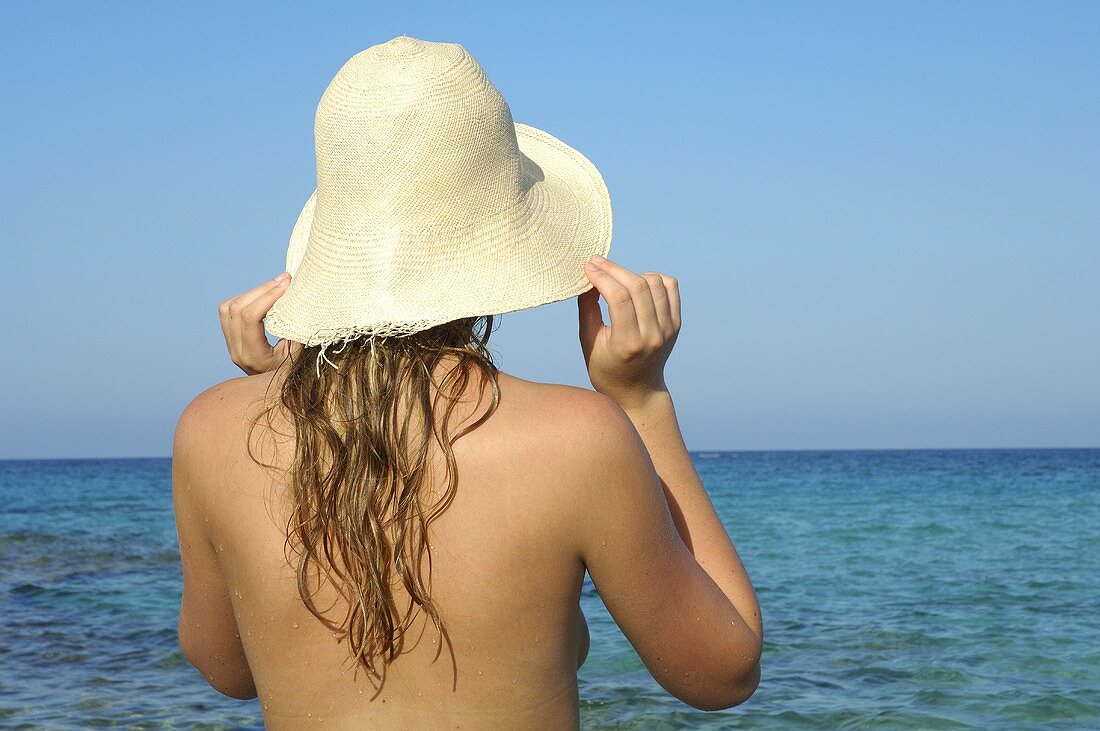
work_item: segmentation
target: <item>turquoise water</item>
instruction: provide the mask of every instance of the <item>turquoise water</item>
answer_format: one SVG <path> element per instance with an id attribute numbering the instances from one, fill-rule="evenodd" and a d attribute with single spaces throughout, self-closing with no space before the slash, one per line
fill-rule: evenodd
<path id="1" fill-rule="evenodd" d="M 696 453 L 695 462 L 758 588 L 767 630 L 762 685 L 750 702 L 729 711 L 703 714 L 674 700 L 654 683 L 587 583 L 582 601 L 592 629 L 592 652 L 579 677 L 584 729 L 748 728 L 805 729 L 861 728 L 918 729 L 1100 728 L 1100 450 Z M 0 462 L 0 728 L 260 728 L 257 702 L 235 702 L 210 689 L 177 651 L 175 631 L 180 582 L 167 460 Z"/>

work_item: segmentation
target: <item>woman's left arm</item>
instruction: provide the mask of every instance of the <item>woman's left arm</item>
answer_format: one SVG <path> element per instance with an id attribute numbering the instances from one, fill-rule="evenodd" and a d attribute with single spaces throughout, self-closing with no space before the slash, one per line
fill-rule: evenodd
<path id="1" fill-rule="evenodd" d="M 196 398 L 186 409 L 177 426 L 173 449 L 172 472 L 173 499 L 183 574 L 183 591 L 178 627 L 178 641 L 183 654 L 212 687 L 227 696 L 243 700 L 256 699 L 257 693 L 240 635 L 229 592 L 216 556 L 215 548 L 207 532 L 205 488 L 198 465 L 204 452 L 201 441 L 208 429 L 209 409 L 217 407 L 217 386 Z"/>

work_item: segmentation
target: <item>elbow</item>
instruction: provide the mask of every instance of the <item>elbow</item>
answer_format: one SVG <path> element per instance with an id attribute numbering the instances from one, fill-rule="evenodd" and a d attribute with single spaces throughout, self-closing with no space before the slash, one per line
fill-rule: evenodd
<path id="1" fill-rule="evenodd" d="M 739 705 L 748 700 L 755 692 L 759 686 L 761 678 L 761 660 L 763 649 L 762 637 L 753 634 L 751 640 L 751 650 L 747 655 L 743 655 L 733 673 L 732 691 L 727 708 Z"/>
<path id="2" fill-rule="evenodd" d="M 716 711 L 725 710 L 742 704 L 749 700 L 758 688 L 761 678 L 761 648 L 758 641 L 748 654 L 739 654 L 735 662 L 722 673 L 715 676 L 715 681 L 707 687 L 701 687 L 689 697 L 681 697 L 682 700 L 698 710 L 707 711 Z"/>
<path id="3" fill-rule="evenodd" d="M 705 688 L 695 688 L 692 693 L 679 696 L 680 700 L 698 710 L 710 712 L 724 710 L 738 706 L 747 701 L 754 693 L 759 685 L 760 677 L 759 664 L 756 664 L 748 675 Z"/>
<path id="4" fill-rule="evenodd" d="M 744 703 L 754 694 L 758 687 L 761 679 L 761 659 L 763 651 L 763 639 L 761 635 L 749 630 L 746 642 L 748 646 L 747 651 L 740 653 L 729 677 L 731 677 L 730 692 L 722 708 L 730 708 Z"/>
<path id="5" fill-rule="evenodd" d="M 756 662 L 746 676 L 738 678 L 733 682 L 728 684 L 717 694 L 707 701 L 711 701 L 703 706 L 694 706 L 700 710 L 709 711 L 717 711 L 732 708 L 742 704 L 750 698 L 758 688 L 761 676 L 759 662 Z"/>

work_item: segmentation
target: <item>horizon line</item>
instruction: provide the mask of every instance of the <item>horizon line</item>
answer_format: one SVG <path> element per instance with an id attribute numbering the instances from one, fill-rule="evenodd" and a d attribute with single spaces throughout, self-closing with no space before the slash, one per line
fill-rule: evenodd
<path id="1" fill-rule="evenodd" d="M 1053 447 L 1044 447 L 866 447 L 824 448 L 753 448 L 731 449 L 727 448 L 709 449 L 687 449 L 689 455 L 702 454 L 806 453 L 855 453 L 878 452 L 945 452 L 1014 451 L 1075 451 L 1100 450 L 1100 446 L 1063 446 Z M 64 457 L 0 457 L 0 462 L 103 461 L 172 460 L 171 454 L 162 456 Z"/>

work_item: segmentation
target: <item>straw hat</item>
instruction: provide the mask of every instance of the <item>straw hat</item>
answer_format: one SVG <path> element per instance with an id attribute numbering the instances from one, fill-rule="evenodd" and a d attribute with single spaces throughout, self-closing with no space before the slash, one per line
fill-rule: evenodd
<path id="1" fill-rule="evenodd" d="M 513 121 L 509 107 L 477 61 L 460 44 L 428 42 L 403 35 L 355 54 L 339 71 L 320 99 L 315 121 L 317 188 L 305 204 L 291 235 L 285 268 L 294 276 L 288 288 L 266 316 L 266 327 L 273 335 L 308 345 L 329 344 L 365 335 L 406 335 L 459 318 L 515 311 L 569 298 L 592 288 L 582 267 L 592 254 L 608 255 L 612 230 L 611 200 L 601 175 L 585 156 L 544 131 Z"/>

